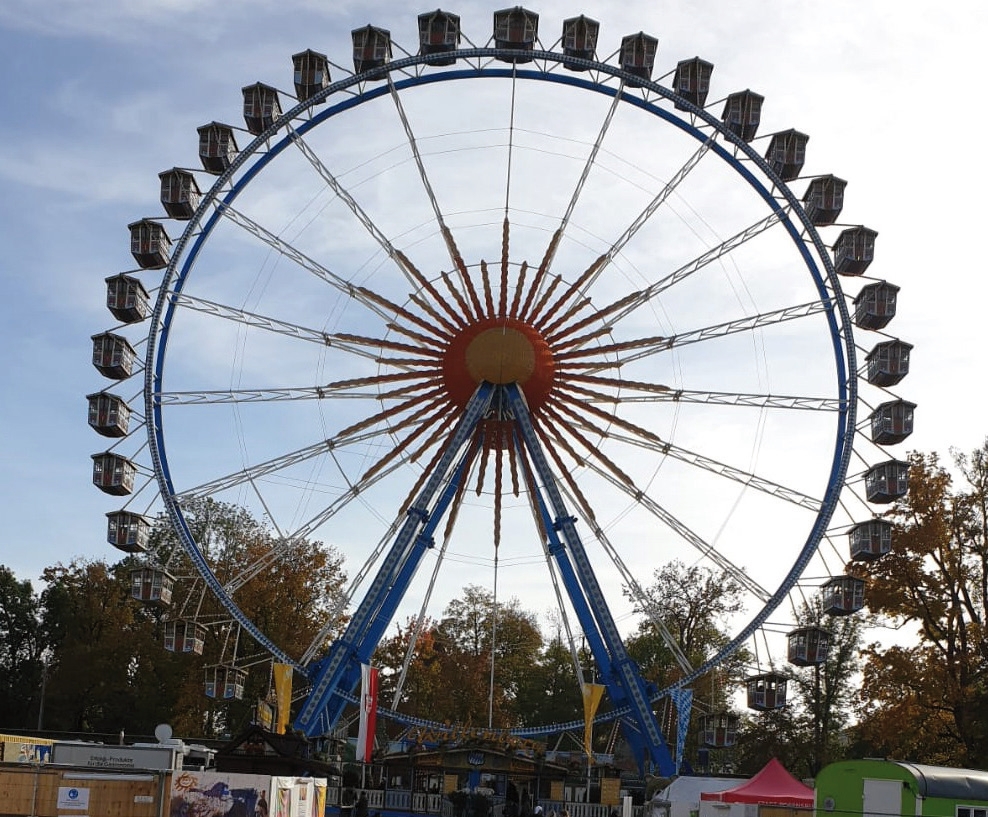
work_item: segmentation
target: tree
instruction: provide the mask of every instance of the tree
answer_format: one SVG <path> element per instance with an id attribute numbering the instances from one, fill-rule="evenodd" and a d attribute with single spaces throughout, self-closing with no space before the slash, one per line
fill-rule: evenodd
<path id="1" fill-rule="evenodd" d="M 41 689 L 44 683 L 43 653 L 46 645 L 40 623 L 40 602 L 29 580 L 19 581 L 7 567 L 0 566 L 0 722 L 9 728 L 27 728 L 35 725 L 32 719 L 36 718 L 41 704 Z"/>
<path id="2" fill-rule="evenodd" d="M 558 631 L 546 645 L 538 661 L 519 677 L 517 696 L 517 708 L 527 726 L 538 726 L 583 719 L 582 699 L 571 652 Z"/>
<path id="3" fill-rule="evenodd" d="M 467 586 L 459 598 L 448 603 L 439 622 L 425 621 L 416 642 L 399 708 L 439 721 L 474 726 L 488 726 L 489 719 L 495 728 L 518 726 L 522 721 L 519 694 L 529 673 L 539 664 L 542 637 L 534 614 L 522 609 L 517 599 L 495 603 L 491 592 L 476 586 Z M 414 621 L 410 620 L 391 637 L 381 641 L 374 658 L 383 672 L 382 692 L 386 701 L 391 698 L 414 630 Z"/>
<path id="4" fill-rule="evenodd" d="M 735 578 L 728 573 L 697 564 L 689 565 L 675 560 L 654 571 L 652 583 L 644 589 L 644 600 L 627 589 L 626 594 L 634 602 L 636 612 L 644 616 L 635 632 L 627 640 L 628 654 L 637 662 L 643 677 L 659 689 L 675 685 L 686 674 L 677 653 L 692 667 L 700 666 L 727 643 L 726 620 L 742 609 L 744 591 Z M 696 708 L 709 713 L 728 709 L 728 696 L 732 681 L 739 679 L 745 655 L 736 651 L 724 664 L 699 678 L 693 684 Z M 674 741 L 678 714 L 669 698 L 662 698 L 657 705 L 657 715 L 666 735 Z M 697 722 L 695 718 L 686 739 L 686 755 L 693 755 L 697 748 Z"/>
<path id="5" fill-rule="evenodd" d="M 445 647 L 447 664 L 463 682 L 453 694 L 458 703 L 459 722 L 485 726 L 492 719 L 492 725 L 504 728 L 521 724 L 522 715 L 517 708 L 517 696 L 520 680 L 538 660 L 542 644 L 542 636 L 533 613 L 523 610 L 517 598 L 495 603 L 493 595 L 484 588 L 472 585 L 464 588 L 462 597 L 449 602 L 435 631 L 437 642 Z"/>
<path id="6" fill-rule="evenodd" d="M 426 619 L 419 628 L 415 618 L 409 618 L 404 625 L 397 624 L 393 635 L 381 640 L 375 653 L 374 660 L 379 669 L 379 700 L 382 705 L 414 716 L 432 720 L 449 720 L 450 716 L 446 709 L 449 689 L 449 682 L 445 672 L 443 651 L 438 648 L 435 636 L 435 621 Z M 414 640 L 414 646 L 405 680 L 399 695 L 398 685 L 409 646 Z M 378 720 L 379 729 L 388 725 Z"/>
<path id="7" fill-rule="evenodd" d="M 341 632 L 346 620 L 341 613 L 323 633 L 322 629 L 334 611 L 343 611 L 346 579 L 342 556 L 335 547 L 308 540 L 294 540 L 287 545 L 242 507 L 208 498 L 188 500 L 183 506 L 183 515 L 218 579 L 225 584 L 233 581 L 238 585 L 232 596 L 239 609 L 287 655 L 298 660 L 321 634 L 325 646 Z M 175 603 L 158 618 L 158 639 L 165 620 L 190 619 L 208 625 L 202 657 L 184 656 L 187 670 L 179 685 L 172 725 L 184 733 L 214 737 L 238 731 L 251 721 L 257 701 L 268 697 L 271 684 L 270 663 L 258 659 L 265 651 L 242 629 L 207 588 L 182 549 L 168 519 L 160 517 L 152 533 L 148 555 L 176 576 Z M 250 664 L 243 699 L 224 701 L 204 697 L 204 676 L 209 668 L 228 665 L 242 668 L 247 657 Z"/>
<path id="8" fill-rule="evenodd" d="M 51 729 L 81 733 L 115 734 L 121 730 L 150 735 L 156 723 L 167 720 L 176 695 L 173 683 L 182 673 L 178 658 L 163 652 L 155 636 L 156 618 L 130 598 L 130 559 L 113 566 L 103 561 L 78 561 L 67 566 L 59 565 L 45 569 L 43 577 L 47 585 L 42 594 L 42 623 L 52 650 L 46 691 L 45 726 Z"/>
<path id="9" fill-rule="evenodd" d="M 988 442 L 969 455 L 953 454 L 954 464 L 964 486 L 955 490 L 952 476 L 934 454 L 913 453 L 910 458 L 909 494 L 895 504 L 887 517 L 894 523 L 892 553 L 863 567 L 869 578 L 869 606 L 894 628 L 915 627 L 917 642 L 887 646 L 876 643 L 866 649 L 859 736 L 871 752 L 929 762 L 980 768 L 988 762 L 988 639 L 985 632 L 986 600 L 988 596 Z"/>

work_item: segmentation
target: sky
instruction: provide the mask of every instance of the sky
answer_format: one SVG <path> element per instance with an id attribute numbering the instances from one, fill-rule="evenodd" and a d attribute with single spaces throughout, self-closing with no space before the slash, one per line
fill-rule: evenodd
<path id="1" fill-rule="evenodd" d="M 240 88 L 256 81 L 291 88 L 290 55 L 310 47 L 347 66 L 350 30 L 370 23 L 387 28 L 413 51 L 415 10 L 394 2 L 245 1 L 210 5 L 187 0 L 147 0 L 143 3 L 5 0 L 0 5 L 0 60 L 7 114 L 0 119 L 0 279 L 3 341 L 0 468 L 0 562 L 38 585 L 44 567 L 80 558 L 118 558 L 105 539 L 105 515 L 117 502 L 91 485 L 91 455 L 107 447 L 86 424 L 86 396 L 106 385 L 90 364 L 91 336 L 115 324 L 105 309 L 105 277 L 132 268 L 126 225 L 142 217 L 159 217 L 158 172 L 195 165 L 196 127 L 214 120 L 239 124 Z M 896 392 L 917 405 L 915 434 L 895 452 L 975 450 L 988 435 L 979 395 L 981 315 L 987 292 L 979 255 L 986 171 L 978 153 L 976 88 L 985 75 L 984 37 L 988 30 L 988 10 L 974 1 L 895 10 L 878 0 L 808 4 L 772 0 L 676 3 L 659 0 L 573 7 L 551 1 L 535 7 L 550 43 L 563 19 L 582 13 L 601 21 L 600 57 L 614 53 L 622 35 L 643 31 L 659 38 L 656 75 L 697 54 L 715 64 L 711 100 L 748 87 L 765 96 L 764 119 L 770 129 L 796 128 L 810 135 L 808 163 L 815 173 L 832 173 L 848 181 L 842 222 L 867 225 L 879 233 L 871 274 L 902 287 L 892 334 L 914 345 L 910 374 Z M 258 362 L 233 340 L 211 359 L 189 339 L 172 354 L 213 368 L 228 385 Z M 383 146 L 358 187 L 392 199 L 409 164 L 390 175 Z M 486 42 L 494 7 L 471 1 L 454 8 L 475 44 Z M 185 426 L 176 443 L 193 463 L 213 426 Z M 816 358 L 778 357 L 771 374 L 778 383 L 814 367 Z M 546 591 L 509 572 L 506 579 L 528 605 Z M 286 190 L 273 183 L 256 201 L 258 214 L 278 205 Z M 340 132 L 339 157 L 357 149 L 352 132 Z M 410 218 L 394 218 L 395 230 L 417 239 Z M 758 538 L 762 522 L 754 515 L 738 519 Z M 691 206 L 702 207 L 718 190 L 701 189 Z M 448 90 L 453 105 L 473 104 L 458 88 Z M 372 114 L 355 113 L 352 120 L 373 130 Z M 131 398 L 141 391 L 136 383 L 114 390 Z M 549 108 L 564 123 L 575 111 Z M 223 474 L 239 466 L 233 449 Z M 558 151 L 558 141 L 531 148 Z"/>

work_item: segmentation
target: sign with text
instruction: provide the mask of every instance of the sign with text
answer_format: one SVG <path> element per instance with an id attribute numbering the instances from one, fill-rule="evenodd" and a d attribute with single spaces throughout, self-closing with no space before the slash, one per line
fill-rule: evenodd
<path id="1" fill-rule="evenodd" d="M 176 749 L 169 747 L 143 746 L 120 746 L 63 742 L 56 742 L 53 748 L 52 763 L 103 769 L 166 770 L 181 768 L 180 761 L 181 756 Z"/>
<path id="2" fill-rule="evenodd" d="M 87 810 L 89 806 L 89 788 L 64 787 L 59 787 L 57 799 L 57 810 Z"/>

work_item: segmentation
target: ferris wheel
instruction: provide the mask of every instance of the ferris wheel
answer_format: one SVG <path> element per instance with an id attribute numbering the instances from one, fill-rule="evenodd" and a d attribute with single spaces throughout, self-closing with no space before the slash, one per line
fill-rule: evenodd
<path id="1" fill-rule="evenodd" d="M 176 167 L 159 174 L 165 214 L 128 225 L 137 268 L 107 278 L 109 308 L 121 325 L 93 337 L 93 364 L 114 381 L 143 375 L 143 414 L 108 389 L 88 396 L 91 426 L 119 442 L 93 458 L 96 486 L 132 500 L 109 516 L 109 542 L 130 552 L 143 550 L 150 522 L 133 493 L 145 474 L 203 583 L 253 641 L 306 677 L 311 690 L 295 725 L 310 735 L 328 733 L 352 702 L 361 671 L 397 616 L 425 616 L 468 584 L 486 583 L 532 607 L 557 606 L 569 630 L 584 639 L 637 755 L 669 775 L 677 763 L 651 707 L 658 695 L 674 695 L 758 635 L 814 565 L 836 564 L 823 587 L 828 612 L 845 615 L 863 607 L 863 581 L 842 571 L 848 558 L 876 558 L 889 549 L 890 525 L 867 509 L 905 494 L 908 466 L 881 450 L 909 436 L 915 407 L 888 391 L 908 372 L 909 345 L 882 332 L 895 313 L 896 286 L 867 276 L 877 232 L 840 221 L 846 182 L 833 174 L 803 174 L 809 136 L 789 127 L 764 134 L 761 95 L 746 89 L 709 99 L 714 65 L 696 56 L 659 68 L 656 39 L 641 32 L 616 39 L 614 54 L 601 58 L 599 24 L 584 16 L 567 19 L 549 36 L 537 13 L 518 7 L 497 12 L 478 46 L 455 14 L 437 11 L 417 17 L 418 42 L 407 52 L 386 29 L 370 25 L 352 32 L 352 71 L 311 49 L 293 55 L 294 88 L 287 92 L 261 82 L 242 88 L 245 130 L 214 121 L 198 128 L 201 170 Z M 727 623 L 729 641 L 700 666 L 683 665 L 677 690 L 649 689 L 623 644 L 633 610 L 650 610 L 646 588 L 655 569 L 674 560 L 705 565 L 742 586 L 746 613 Z M 292 655 L 241 610 L 237 595 L 303 540 L 331 543 L 345 553 L 352 580 L 346 630 L 323 652 L 334 618 L 304 655 Z M 186 518 L 191 502 L 210 497 L 248 508 L 275 531 L 275 546 L 240 576 L 217 578 L 213 555 Z M 786 634 L 789 661 L 813 665 L 826 655 L 826 628 L 804 627 Z M 173 577 L 159 565 L 135 573 L 135 597 L 167 602 Z M 753 674 L 748 701 L 757 709 L 781 705 L 775 672 Z M 174 621 L 171 638 L 196 643 L 196 621 Z M 855 329 L 879 338 L 859 363 Z M 848 295 L 841 279 L 866 281 Z"/>

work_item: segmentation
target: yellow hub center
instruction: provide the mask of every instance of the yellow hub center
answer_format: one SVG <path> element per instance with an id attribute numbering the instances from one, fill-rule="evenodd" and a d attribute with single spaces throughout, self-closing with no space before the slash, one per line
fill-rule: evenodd
<path id="1" fill-rule="evenodd" d="M 494 384 L 525 383 L 534 372 L 536 364 L 536 353 L 529 338 L 522 332 L 510 327 L 495 327 L 483 331 L 469 343 L 465 355 L 466 369 L 475 382 L 485 381 Z"/>

